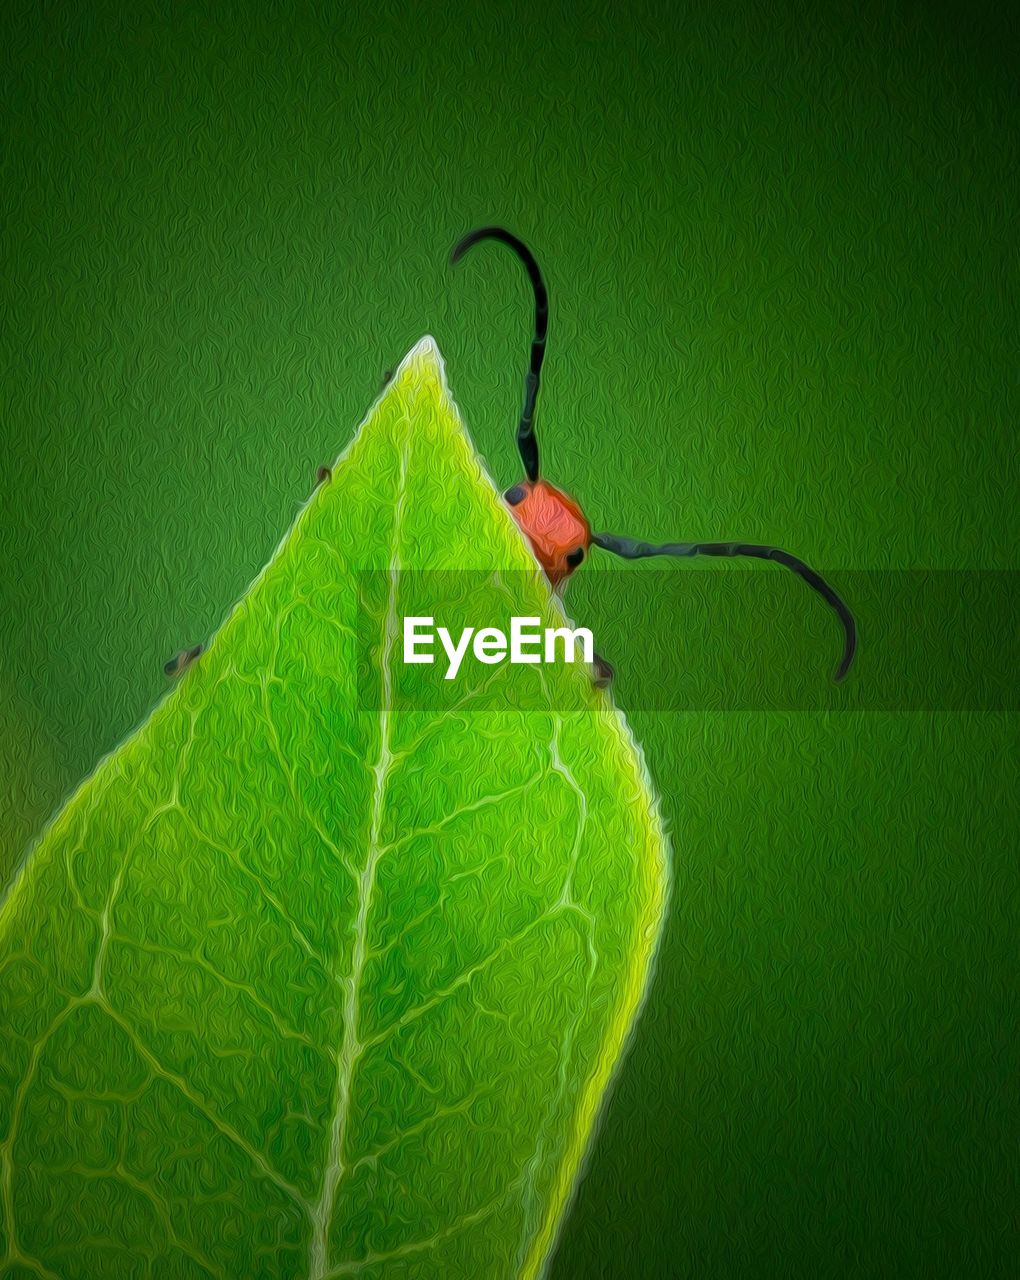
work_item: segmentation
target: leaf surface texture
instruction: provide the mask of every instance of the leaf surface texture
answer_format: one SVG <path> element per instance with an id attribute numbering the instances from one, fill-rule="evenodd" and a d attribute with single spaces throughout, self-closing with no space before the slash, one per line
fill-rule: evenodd
<path id="1" fill-rule="evenodd" d="M 563 626 L 564 618 L 461 427 L 434 343 L 426 338 L 411 352 L 341 458 L 202 655 L 145 723 L 97 767 L 38 840 L 0 911 L 0 1274 L 98 1280 L 104 1277 L 491 1277 L 540 1275 L 548 1260 L 603 1098 L 649 980 L 668 889 L 667 848 L 639 754 L 621 717 L 580 666 L 486 667 L 468 660 L 436 704 L 425 699 L 445 667 L 403 665 L 400 629 L 410 582 L 445 584 L 435 608 L 505 626 L 512 613 Z"/>

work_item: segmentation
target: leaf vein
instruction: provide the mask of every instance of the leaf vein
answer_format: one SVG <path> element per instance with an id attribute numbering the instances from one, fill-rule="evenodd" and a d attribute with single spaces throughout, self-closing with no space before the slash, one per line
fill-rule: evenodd
<path id="1" fill-rule="evenodd" d="M 403 443 L 390 553 L 388 598 L 384 626 L 381 665 L 382 684 L 379 714 L 379 755 L 375 765 L 368 856 L 358 884 L 358 907 L 355 920 L 350 972 L 347 980 L 342 1039 L 338 1054 L 334 1106 L 330 1129 L 330 1146 L 317 1201 L 312 1211 L 312 1233 L 309 1280 L 323 1280 L 329 1270 L 329 1239 L 337 1188 L 345 1171 L 343 1161 L 350 1096 L 355 1069 L 364 1048 L 359 1039 L 359 991 L 366 958 L 368 922 L 374 890 L 377 865 L 384 852 L 381 840 L 383 809 L 388 773 L 393 761 L 391 746 L 391 716 L 393 704 L 392 654 L 397 632 L 396 601 L 397 576 L 401 567 L 399 548 L 401 523 L 407 488 L 408 446 Z"/>
<path id="2" fill-rule="evenodd" d="M 121 934 L 114 933 L 111 940 L 150 954 L 159 955 L 198 967 L 223 986 L 245 995 L 252 1004 L 266 1014 L 281 1037 L 299 1042 L 318 1052 L 322 1051 L 308 1035 L 295 1029 L 271 1006 L 263 1000 L 250 985 L 228 977 L 201 955 L 155 944 L 140 941 Z"/>
<path id="3" fill-rule="evenodd" d="M 155 1076 L 163 1080 L 176 1090 L 198 1111 L 202 1114 L 219 1133 L 245 1154 L 260 1173 L 294 1200 L 296 1204 L 307 1208 L 307 1201 L 298 1188 L 271 1166 L 265 1156 L 250 1144 L 231 1124 L 220 1117 L 210 1103 L 191 1088 L 185 1079 L 164 1065 L 144 1042 L 138 1033 L 120 1013 L 104 1002 L 98 1006 L 124 1033 Z"/>

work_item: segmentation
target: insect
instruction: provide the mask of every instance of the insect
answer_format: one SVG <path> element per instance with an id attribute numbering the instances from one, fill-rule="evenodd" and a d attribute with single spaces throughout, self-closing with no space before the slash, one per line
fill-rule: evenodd
<path id="1" fill-rule="evenodd" d="M 180 651 L 164 664 L 164 671 L 167 676 L 173 678 L 183 673 L 200 655 L 203 651 L 203 646 L 199 644 L 189 649 Z"/>
<path id="2" fill-rule="evenodd" d="M 777 547 L 738 542 L 673 542 L 656 545 L 607 533 L 593 532 L 577 502 L 540 476 L 538 445 L 534 428 L 534 415 L 546 345 L 548 322 L 548 293 L 535 258 L 523 242 L 500 226 L 488 226 L 473 230 L 455 245 L 449 261 L 455 265 L 472 246 L 484 240 L 495 240 L 509 247 L 523 263 L 532 284 L 535 301 L 535 325 L 525 386 L 524 405 L 516 434 L 526 479 L 506 490 L 503 497 L 554 589 L 560 591 L 594 546 L 629 560 L 658 556 L 687 558 L 696 556 L 749 557 L 776 562 L 795 573 L 821 596 L 835 612 L 843 627 L 845 647 L 833 680 L 842 681 L 852 663 L 857 643 L 856 621 L 845 602 L 821 576 L 792 554 Z M 607 683 L 613 670 L 603 659 L 596 659 L 600 683 Z"/>

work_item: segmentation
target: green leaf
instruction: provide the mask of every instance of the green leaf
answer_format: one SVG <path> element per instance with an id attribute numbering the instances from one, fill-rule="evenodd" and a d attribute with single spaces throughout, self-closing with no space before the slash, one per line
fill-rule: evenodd
<path id="1" fill-rule="evenodd" d="M 609 1082 L 649 981 L 668 889 L 667 848 L 640 756 L 621 717 L 580 666 L 465 666 L 457 682 L 443 682 L 441 666 L 405 666 L 398 637 L 412 570 L 481 626 L 521 613 L 562 625 L 563 615 L 459 424 L 434 343 L 426 338 L 410 353 L 327 482 L 315 490 L 270 562 L 190 669 L 140 729 L 101 763 L 40 838 L 0 909 L 0 1256 L 3 1274 L 74 1277 L 533 1277 L 544 1271 Z M 422 698 L 441 685 L 442 713 Z"/>

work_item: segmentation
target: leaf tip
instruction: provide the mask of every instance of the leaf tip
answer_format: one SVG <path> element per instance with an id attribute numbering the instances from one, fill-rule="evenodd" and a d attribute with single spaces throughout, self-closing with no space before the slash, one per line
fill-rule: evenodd
<path id="1" fill-rule="evenodd" d="M 442 359 L 436 340 L 429 334 L 425 334 L 408 354 L 408 359 L 416 357 L 430 360 L 442 366 Z"/>
<path id="2" fill-rule="evenodd" d="M 447 386 L 444 361 L 435 339 L 427 333 L 407 352 L 396 369 L 389 385 L 390 389 L 407 378 L 418 384 L 424 377 L 434 382 L 441 392 L 446 392 Z"/>
<path id="3" fill-rule="evenodd" d="M 414 419 L 416 431 L 426 431 L 434 438 L 433 444 L 451 441 L 462 434 L 473 457 L 477 459 L 451 395 L 446 376 L 445 363 L 434 338 L 426 333 L 403 357 L 380 397 L 383 403 L 393 397 L 392 403 L 398 407 L 398 416 L 405 424 Z M 400 432 L 404 428 L 389 424 Z"/>

